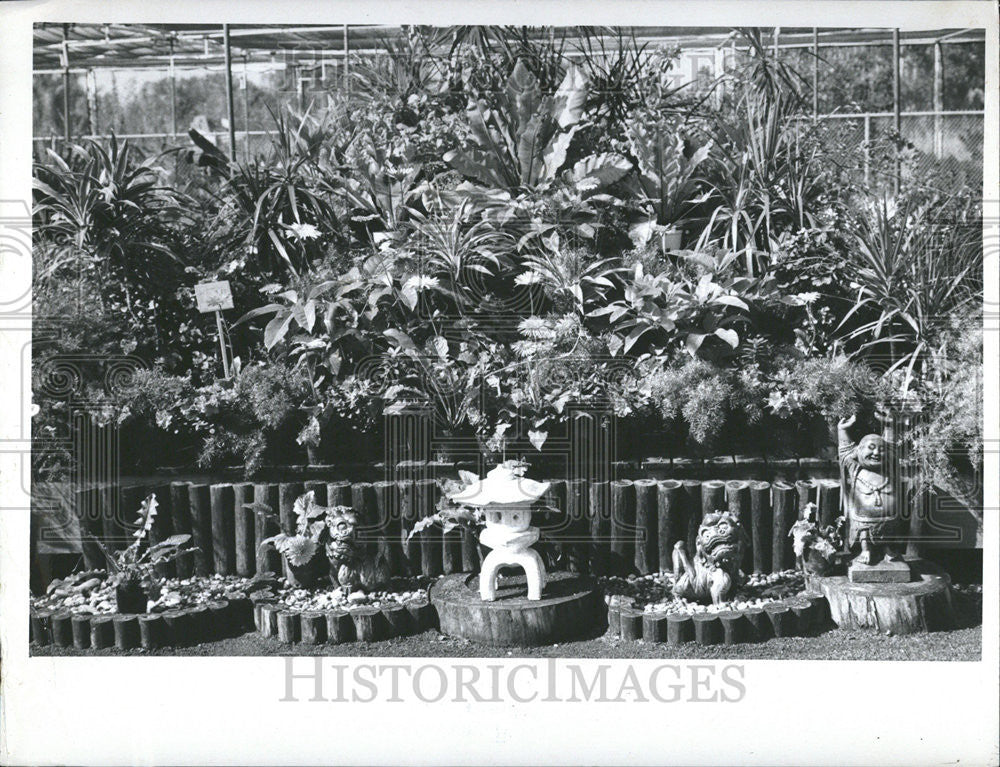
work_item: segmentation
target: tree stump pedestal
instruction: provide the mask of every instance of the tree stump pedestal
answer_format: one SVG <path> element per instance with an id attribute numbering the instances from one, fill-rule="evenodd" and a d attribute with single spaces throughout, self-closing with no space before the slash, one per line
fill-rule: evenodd
<path id="1" fill-rule="evenodd" d="M 606 609 L 602 598 L 591 579 L 574 573 L 557 572 L 548 574 L 540 600 L 527 599 L 527 581 L 523 574 L 499 578 L 494 601 L 485 601 L 480 598 L 479 574 L 457 574 L 440 578 L 430 591 L 430 600 L 437 612 L 441 633 L 467 639 L 491 646 L 536 646 L 599 635 L 607 629 Z"/>
<path id="2" fill-rule="evenodd" d="M 951 629 L 955 624 L 949 576 L 931 563 L 916 559 L 908 561 L 916 580 L 909 582 L 852 582 L 845 576 L 824 577 L 815 579 L 827 599 L 832 619 L 842 629 L 868 629 L 895 634 L 909 634 Z"/>

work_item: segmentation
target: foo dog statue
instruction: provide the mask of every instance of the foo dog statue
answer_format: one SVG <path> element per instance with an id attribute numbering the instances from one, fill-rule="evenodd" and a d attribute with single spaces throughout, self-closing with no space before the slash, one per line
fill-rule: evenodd
<path id="1" fill-rule="evenodd" d="M 902 530 L 901 519 L 902 501 L 898 496 L 898 473 L 892 450 L 892 435 L 890 429 L 884 428 L 885 435 L 867 434 L 855 444 L 848 431 L 856 424 L 857 416 L 853 415 L 838 422 L 838 436 L 841 473 L 842 496 L 849 528 L 848 545 L 851 549 L 860 544 L 860 552 L 853 561 L 849 573 L 851 580 L 909 580 L 910 570 L 893 544 L 901 540 Z M 859 572 L 875 566 L 883 573 L 877 576 L 870 574 L 859 577 Z M 896 576 L 889 576 L 888 572 L 896 572 Z"/>
<path id="2" fill-rule="evenodd" d="M 342 506 L 326 507 L 326 525 L 330 537 L 326 545 L 326 552 L 330 562 L 330 579 L 336 585 L 351 591 L 361 588 L 370 590 L 388 581 L 388 565 L 380 554 L 373 559 L 367 556 L 357 536 L 358 516 L 350 507 Z"/>
<path id="3" fill-rule="evenodd" d="M 746 536 L 735 514 L 727 511 L 716 511 L 705 516 L 699 528 L 696 540 L 696 550 L 693 563 L 689 558 L 683 541 L 677 541 L 673 553 L 673 567 L 676 578 L 673 588 L 674 597 L 705 603 L 710 600 L 715 605 L 722 604 L 742 583 L 742 575 L 739 569 L 746 543 Z"/>

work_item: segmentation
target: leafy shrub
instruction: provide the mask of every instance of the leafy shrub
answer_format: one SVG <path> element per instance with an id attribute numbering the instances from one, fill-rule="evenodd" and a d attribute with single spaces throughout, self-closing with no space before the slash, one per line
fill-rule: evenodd
<path id="1" fill-rule="evenodd" d="M 103 391 L 96 365 L 83 365 L 81 388 L 98 422 L 119 422 L 137 468 L 197 459 L 205 467 L 240 461 L 250 470 L 298 454 L 352 459 L 379 436 L 380 418 L 415 406 L 430 412 L 447 431 L 493 447 L 542 448 L 575 407 L 610 403 L 631 432 L 661 430 L 699 452 L 815 451 L 828 443 L 831 419 L 901 400 L 935 414 L 935 433 L 968 456 L 936 464 L 935 481 L 957 483 L 977 464 L 975 425 L 957 414 L 960 401 L 975 390 L 948 361 L 975 357 L 941 318 L 963 314 L 981 299 L 980 206 L 965 192 L 944 194 L 947 178 L 917 179 L 913 149 L 891 134 L 879 136 L 868 155 L 876 176 L 904 161 L 902 188 L 896 200 L 871 207 L 869 192 L 823 160 L 827 126 L 804 119 L 801 78 L 752 31 L 742 32 L 750 55 L 719 98 L 707 99 L 712 83 L 695 84 L 690 99 L 658 85 L 675 52 L 645 50 L 622 37 L 620 50 L 604 50 L 604 33 L 577 29 L 583 42 L 570 58 L 564 30 L 547 39 L 526 28 L 456 27 L 441 31 L 410 27 L 385 58 L 352 60 L 350 87 L 330 94 L 324 107 L 276 115 L 268 151 L 238 164 L 193 135 L 214 178 L 193 200 L 168 187 L 165 174 L 125 144 L 81 145 L 36 167 L 36 310 L 50 316 L 75 318 L 59 337 L 36 339 L 36 379 L 56 354 L 133 354 L 152 363 L 125 392 Z M 206 278 L 228 278 L 244 318 L 227 335 L 238 361 L 232 380 L 219 380 L 211 318 L 194 314 L 193 285 Z M 65 439 L 71 405 L 36 380 L 36 438 Z M 671 225 L 698 226 L 701 235 L 691 250 L 667 252 L 654 235 Z M 55 448 L 35 461 L 54 471 L 70 459 Z M 915 435 L 930 461 L 931 432 Z"/>
<path id="2" fill-rule="evenodd" d="M 920 407 L 925 416 L 917 420 L 910 438 L 913 462 L 922 487 L 939 487 L 950 493 L 976 515 L 982 525 L 983 451 L 982 410 L 983 396 L 983 336 L 979 317 L 955 319 L 948 328 L 942 347 L 935 360 L 936 380 L 926 386 Z"/>
<path id="3" fill-rule="evenodd" d="M 689 353 L 719 361 L 733 358 L 749 334 L 763 332 L 767 327 L 761 321 L 781 297 L 772 278 L 748 277 L 737 272 L 737 256 L 736 252 L 713 249 L 709 251 L 685 251 L 663 264 L 663 271 L 648 275 L 639 259 L 626 279 L 622 298 L 610 301 L 589 313 L 589 317 L 608 317 L 611 329 L 618 338 L 611 348 L 612 354 L 648 350 L 663 350 L 671 353 L 683 346 Z"/>
<path id="4" fill-rule="evenodd" d="M 247 366 L 230 381 L 219 381 L 199 391 L 192 402 L 200 430 L 207 434 L 198 461 L 201 466 L 217 466 L 232 460 L 239 460 L 252 475 L 268 458 L 286 462 L 296 452 L 292 449 L 296 435 L 302 430 L 305 418 L 300 405 L 309 395 L 309 384 L 303 375 L 280 364 L 270 363 Z"/>
<path id="5" fill-rule="evenodd" d="M 809 358 L 784 353 L 763 364 L 749 364 L 739 368 L 723 367 L 698 359 L 649 358 L 639 364 L 635 376 L 622 387 L 627 406 L 615 405 L 619 415 L 655 412 L 676 438 L 686 440 L 690 447 L 706 455 L 720 450 L 726 453 L 814 454 L 833 444 L 829 426 L 844 414 L 860 411 L 869 413 L 890 401 L 891 391 L 875 373 L 842 357 L 833 359 Z"/>

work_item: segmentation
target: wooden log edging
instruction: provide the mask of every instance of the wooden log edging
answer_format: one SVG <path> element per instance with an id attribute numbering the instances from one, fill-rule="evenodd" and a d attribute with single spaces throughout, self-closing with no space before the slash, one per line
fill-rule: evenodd
<path id="1" fill-rule="evenodd" d="M 367 550 L 386 558 L 393 576 L 437 575 L 478 570 L 481 553 L 475 539 L 456 529 L 445 536 L 438 527 L 408 538 L 415 521 L 434 512 L 442 487 L 434 479 L 406 477 L 397 480 L 368 482 L 328 481 L 214 481 L 208 480 L 166 482 L 153 479 L 123 488 L 103 486 L 76 491 L 77 513 L 84 525 L 113 549 L 123 541 L 116 518 L 107 519 L 116 508 L 130 509 L 153 491 L 160 501 L 159 514 L 149 538 L 154 543 L 173 534 L 190 534 L 198 551 L 157 569 L 161 576 L 182 578 L 217 573 L 249 577 L 267 571 L 282 574 L 285 565 L 277 551 L 260 551 L 258 543 L 280 531 L 294 529 L 293 501 L 302 493 L 312 489 L 319 504 L 353 506 L 361 521 L 359 533 Z M 830 524 L 839 515 L 840 493 L 838 481 L 828 477 L 802 478 L 801 474 L 765 472 L 756 475 L 775 479 L 750 481 L 726 477 L 725 463 L 715 459 L 697 464 L 707 471 L 716 470 L 715 479 L 693 479 L 681 473 L 665 478 L 553 479 L 548 500 L 563 511 L 544 525 L 556 552 L 571 572 L 601 575 L 622 575 L 670 569 L 673 544 L 682 539 L 691 552 L 703 513 L 727 509 L 738 514 L 748 540 L 742 567 L 745 572 L 778 572 L 795 566 L 788 532 L 806 502 L 816 502 L 822 524 Z M 84 556 L 94 559 L 94 552 L 85 549 Z M 674 468 L 688 465 L 678 459 Z"/>
<path id="2" fill-rule="evenodd" d="M 30 609 L 31 643 L 38 646 L 74 647 L 79 650 L 97 650 L 115 647 L 120 650 L 143 649 L 147 650 L 191 645 L 240 635 L 253 627 L 253 606 L 249 598 L 235 594 L 229 599 L 165 612 L 136 614 L 108 613 L 95 615 L 75 614 L 65 611 L 56 613 L 46 610 Z"/>
<path id="3" fill-rule="evenodd" d="M 339 644 L 356 641 L 372 642 L 417 634 L 438 625 L 437 612 L 428 599 L 416 599 L 403 603 L 390 603 L 377 607 L 369 605 L 324 610 L 308 609 L 300 610 L 272 600 L 259 600 L 254 606 L 254 627 L 259 635 L 287 644 Z"/>
<path id="4" fill-rule="evenodd" d="M 774 637 L 808 636 L 825 630 L 833 626 L 826 598 L 815 594 L 800 594 L 761 606 L 713 613 L 669 613 L 662 611 L 644 611 L 628 604 L 613 600 L 608 606 L 608 636 L 616 639 L 676 645 L 694 643 L 704 646 L 720 644 L 760 643 Z"/>

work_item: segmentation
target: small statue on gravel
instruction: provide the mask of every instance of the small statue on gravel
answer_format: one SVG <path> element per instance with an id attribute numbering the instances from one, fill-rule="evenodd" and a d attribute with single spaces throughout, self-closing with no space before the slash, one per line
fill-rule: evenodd
<path id="1" fill-rule="evenodd" d="M 705 516 L 699 528 L 696 540 L 696 550 L 693 562 L 689 558 L 683 541 L 677 541 L 673 553 L 673 566 L 676 579 L 673 588 L 674 597 L 717 605 L 726 601 L 742 583 L 742 574 L 739 569 L 746 543 L 746 536 L 736 515 L 727 511 L 716 511 Z"/>
<path id="2" fill-rule="evenodd" d="M 349 506 L 326 507 L 326 525 L 329 536 L 326 546 L 326 551 L 330 564 L 330 575 L 332 583 L 350 591 L 356 590 L 360 587 L 370 591 L 388 581 L 389 577 L 388 567 L 383 556 L 377 555 L 373 558 L 368 556 L 357 536 L 358 516 Z"/>

